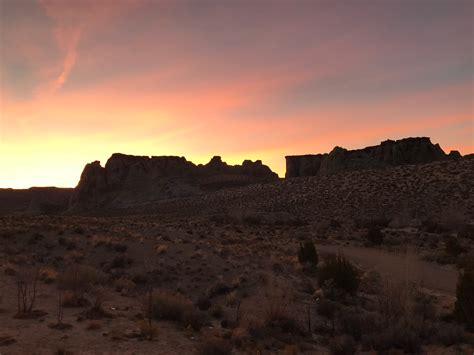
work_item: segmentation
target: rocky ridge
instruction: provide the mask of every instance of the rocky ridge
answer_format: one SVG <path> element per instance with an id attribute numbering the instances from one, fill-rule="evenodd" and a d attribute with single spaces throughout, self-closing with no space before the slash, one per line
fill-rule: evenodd
<path id="1" fill-rule="evenodd" d="M 393 140 L 387 140 L 378 145 L 355 150 L 349 150 L 339 147 L 335 147 L 330 153 L 310 155 L 286 156 L 286 178 L 332 174 L 342 171 L 357 170 L 372 168 L 382 168 L 392 166 L 428 163 L 443 160 L 450 158 L 457 158 L 461 157 L 458 151 L 453 151 L 447 155 L 438 144 L 432 144 L 429 137 L 418 137 L 414 138 L 407 138 L 395 141 Z"/>
<path id="2" fill-rule="evenodd" d="M 159 200 L 198 195 L 204 192 L 229 187 L 277 181 L 279 176 L 273 172 L 259 160 L 253 162 L 247 159 L 240 165 L 228 165 L 217 156 L 213 157 L 209 163 L 196 165 L 183 157 L 171 156 L 161 156 L 155 157 L 126 155 L 116 153 L 110 157 L 103 168 L 98 161 L 87 164 L 82 173 L 81 178 L 71 199 L 70 206 L 71 210 L 78 210 L 92 208 L 124 208 Z"/>

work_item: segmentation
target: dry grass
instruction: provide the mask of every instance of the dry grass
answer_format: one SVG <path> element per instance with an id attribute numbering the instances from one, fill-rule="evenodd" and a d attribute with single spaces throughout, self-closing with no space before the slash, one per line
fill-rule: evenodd
<path id="1" fill-rule="evenodd" d="M 98 330 L 102 328 L 103 324 L 101 321 L 97 320 L 91 320 L 93 321 L 89 321 L 86 327 L 86 330 L 95 331 L 93 330 Z"/>
<path id="2" fill-rule="evenodd" d="M 158 334 L 158 329 L 154 322 L 150 322 L 147 320 L 141 320 L 137 322 L 137 325 L 140 331 L 140 334 L 146 339 L 151 340 L 155 338 Z"/>
<path id="3" fill-rule="evenodd" d="M 65 294 L 63 302 L 64 306 L 80 306 L 84 305 L 84 294 L 92 288 L 94 284 L 104 283 L 106 279 L 106 275 L 102 272 L 90 266 L 84 265 L 72 265 L 61 274 L 58 279 L 58 286 L 62 289 L 69 291 Z"/>
<path id="4" fill-rule="evenodd" d="M 163 245 L 157 245 L 155 249 L 157 254 L 160 255 L 166 253 L 168 249 L 168 247 L 169 246 L 161 244 Z"/>

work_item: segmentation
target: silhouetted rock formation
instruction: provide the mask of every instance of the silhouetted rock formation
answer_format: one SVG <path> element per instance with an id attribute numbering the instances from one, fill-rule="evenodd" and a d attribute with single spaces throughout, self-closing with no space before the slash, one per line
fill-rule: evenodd
<path id="1" fill-rule="evenodd" d="M 0 215 L 5 214 L 36 214 L 34 215 L 53 214 L 58 213 L 67 209 L 73 189 L 69 188 L 43 187 L 34 187 L 27 189 L 0 189 Z"/>
<path id="2" fill-rule="evenodd" d="M 395 141 L 389 140 L 383 142 L 379 145 L 356 150 L 347 150 L 340 147 L 336 147 L 329 153 L 313 155 L 290 156 L 286 156 L 286 178 L 308 176 L 312 176 L 337 173 L 337 172 L 351 170 L 358 170 L 370 168 L 379 168 L 402 165 L 427 163 L 442 160 L 449 158 L 455 159 L 461 157 L 458 151 L 453 151 L 447 156 L 438 144 L 432 144 L 429 137 L 421 137 L 417 138 L 407 138 Z"/>
<path id="3" fill-rule="evenodd" d="M 145 156 L 134 156 L 115 153 L 111 156 L 103 168 L 98 161 L 86 165 L 82 173 L 80 181 L 71 199 L 70 206 L 72 210 L 88 208 L 101 208 L 106 207 L 123 208 L 163 199 L 196 195 L 211 190 L 234 186 L 241 186 L 256 183 L 270 182 L 278 180 L 278 176 L 259 160 L 253 162 L 246 159 L 242 165 L 231 166 L 222 161 L 220 157 L 213 157 L 207 165 L 196 165 L 188 161 L 184 157 L 168 156 L 151 157 Z"/>

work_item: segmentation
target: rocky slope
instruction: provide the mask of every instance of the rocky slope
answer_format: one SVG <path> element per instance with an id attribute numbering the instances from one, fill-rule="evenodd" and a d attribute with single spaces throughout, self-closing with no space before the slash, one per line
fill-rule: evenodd
<path id="1" fill-rule="evenodd" d="M 286 157 L 286 178 L 332 174 L 340 171 L 353 170 L 358 170 L 370 168 L 381 168 L 391 166 L 426 163 L 443 160 L 449 158 L 456 158 L 460 157 L 460 153 L 453 151 L 447 156 L 438 144 L 432 144 L 429 137 L 422 137 L 418 138 L 407 138 L 395 141 L 389 140 L 383 142 L 379 145 L 356 150 L 347 150 L 340 147 L 336 147 L 329 153 L 312 155 L 290 156 Z"/>
<path id="2" fill-rule="evenodd" d="M 85 165 L 80 181 L 73 194 L 70 205 L 72 211 L 94 208 L 125 208 L 165 199 L 197 195 L 205 192 L 233 186 L 243 186 L 256 183 L 264 183 L 278 180 L 278 176 L 260 161 L 253 162 L 246 159 L 242 165 L 230 166 L 223 162 L 220 157 L 215 157 L 206 165 L 196 165 L 182 157 L 168 156 L 153 157 L 118 154 L 113 154 L 103 168 L 98 161 Z"/>
<path id="3" fill-rule="evenodd" d="M 103 211 L 99 214 L 140 214 L 145 213 L 183 217 L 201 215 L 237 215 L 267 219 L 279 219 L 286 223 L 292 219 L 301 220 L 317 224 L 335 219 L 342 221 L 353 221 L 370 218 L 405 218 L 419 220 L 434 219 L 439 220 L 460 219 L 474 222 L 474 159 L 461 158 L 419 165 L 406 165 L 383 169 L 370 169 L 354 171 L 347 171 L 331 175 L 324 175 L 291 179 L 267 184 L 260 184 L 232 189 L 216 191 L 202 196 L 160 201 L 140 208 L 111 211 Z"/>

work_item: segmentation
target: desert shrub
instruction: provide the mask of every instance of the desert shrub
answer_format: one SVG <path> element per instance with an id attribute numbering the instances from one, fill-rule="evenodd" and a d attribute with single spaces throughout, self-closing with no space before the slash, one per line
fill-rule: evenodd
<path id="1" fill-rule="evenodd" d="M 457 266 L 461 269 L 465 269 L 463 270 L 470 269 L 474 270 L 474 250 L 472 250 L 467 253 L 464 254 L 457 258 Z"/>
<path id="2" fill-rule="evenodd" d="M 71 302 L 75 299 L 79 304 L 83 300 L 85 292 L 89 291 L 93 285 L 102 283 L 107 279 L 104 273 L 90 266 L 84 265 L 72 265 L 61 274 L 58 279 L 58 284 L 61 289 L 72 291 L 72 297 Z"/>
<path id="3" fill-rule="evenodd" d="M 98 320 L 93 320 L 89 322 L 86 327 L 86 330 L 97 330 L 102 328 L 102 322 Z"/>
<path id="4" fill-rule="evenodd" d="M 181 294 L 174 294 L 162 291 L 153 294 L 152 301 L 152 309 L 153 317 L 157 319 L 161 319 L 175 321 L 185 326 L 191 326 L 193 329 L 198 330 L 202 327 L 203 317 L 201 313 L 196 309 L 191 301 Z"/>
<path id="5" fill-rule="evenodd" d="M 109 295 L 106 289 L 102 286 L 97 286 L 93 288 L 91 292 L 93 296 L 94 300 L 92 305 L 92 309 L 97 312 L 100 313 L 104 313 L 103 306 L 104 302 L 108 300 L 109 299 Z"/>
<path id="6" fill-rule="evenodd" d="M 155 323 L 151 323 L 147 320 L 142 320 L 137 323 L 141 336 L 145 338 L 146 339 L 151 340 L 157 336 L 158 332 L 158 328 L 153 324 Z"/>
<path id="7" fill-rule="evenodd" d="M 317 266 L 318 262 L 318 256 L 313 242 L 312 241 L 308 241 L 303 244 L 304 243 L 300 243 L 300 245 L 298 255 L 298 259 L 301 264 L 309 264 L 312 266 Z"/>
<path id="8" fill-rule="evenodd" d="M 463 342 L 465 338 L 465 334 L 464 329 L 460 326 L 456 324 L 444 322 L 439 322 L 434 325 L 435 333 L 434 340 L 441 344 L 445 346 L 450 346 L 455 344 L 459 344 Z"/>
<path id="9" fill-rule="evenodd" d="M 359 275 L 354 265 L 341 254 L 338 255 L 329 257 L 325 262 L 324 265 L 320 267 L 318 274 L 318 281 L 319 285 L 325 285 L 328 281 L 332 280 L 332 284 L 335 289 L 344 291 L 350 294 L 355 294 L 359 286 Z"/>
<path id="10" fill-rule="evenodd" d="M 336 302 L 332 301 L 328 299 L 322 299 L 318 301 L 316 310 L 318 315 L 322 316 L 328 319 L 331 327 L 331 330 L 334 331 L 335 327 L 335 317 L 340 307 L 340 305 Z"/>
<path id="11" fill-rule="evenodd" d="M 36 244 L 40 241 L 44 239 L 44 235 L 41 234 L 37 232 L 34 232 L 30 237 L 27 242 L 30 245 Z"/>
<path id="12" fill-rule="evenodd" d="M 39 278 L 40 272 L 39 268 L 32 269 L 22 268 L 16 275 L 17 301 L 17 312 L 16 317 L 21 318 L 29 317 L 33 314 L 36 303 L 37 293 L 37 285 Z"/>
<path id="13" fill-rule="evenodd" d="M 59 245 L 64 247 L 68 250 L 73 250 L 76 248 L 76 244 L 73 240 L 67 239 L 63 236 L 59 236 L 61 237 L 58 237 L 58 243 Z"/>
<path id="14" fill-rule="evenodd" d="M 232 286 L 222 281 L 218 281 L 208 288 L 207 292 L 206 292 L 208 297 L 211 298 L 215 296 L 227 294 L 231 292 L 233 288 Z"/>
<path id="15" fill-rule="evenodd" d="M 332 319 L 335 315 L 339 308 L 339 304 L 338 303 L 328 299 L 321 299 L 317 304 L 317 313 L 320 315 L 329 319 Z"/>
<path id="16" fill-rule="evenodd" d="M 121 255 L 114 258 L 111 264 L 111 268 L 125 268 L 132 264 L 133 262 L 133 260 L 132 259 Z"/>
<path id="17" fill-rule="evenodd" d="M 289 310 L 289 300 L 290 296 L 286 289 L 283 285 L 279 285 L 277 281 L 273 280 L 267 286 L 264 290 L 262 308 L 266 324 L 270 324 L 276 322 L 290 319 Z"/>
<path id="18" fill-rule="evenodd" d="M 336 219 L 331 219 L 329 222 L 329 227 L 332 228 L 336 229 L 341 227 L 342 225 L 340 221 Z"/>
<path id="19" fill-rule="evenodd" d="M 404 316 L 408 313 L 414 289 L 405 283 L 401 283 L 385 281 L 380 292 L 377 296 L 377 300 L 379 311 L 386 324 L 390 324 Z"/>
<path id="20" fill-rule="evenodd" d="M 457 238 L 453 236 L 448 236 L 445 242 L 445 250 L 446 254 L 453 256 L 458 256 L 465 251 L 466 251 L 464 247 L 462 246 Z"/>
<path id="21" fill-rule="evenodd" d="M 467 269 L 460 273 L 458 279 L 456 294 L 457 298 L 455 304 L 454 314 L 457 320 L 466 324 L 469 329 L 474 329 L 474 269 Z"/>
<path id="22" fill-rule="evenodd" d="M 240 302 L 240 298 L 237 292 L 235 291 L 233 291 L 227 295 L 226 298 L 226 305 L 230 307 L 232 307 L 236 306 Z"/>
<path id="23" fill-rule="evenodd" d="M 377 294 L 379 293 L 382 286 L 382 278 L 380 274 L 376 271 L 369 271 L 364 273 L 360 283 L 360 288 L 364 293 L 369 294 Z"/>
<path id="24" fill-rule="evenodd" d="M 40 271 L 40 275 L 39 276 L 40 280 L 47 284 L 51 284 L 52 283 L 56 280 L 58 274 L 54 269 L 46 268 L 45 268 Z"/>
<path id="25" fill-rule="evenodd" d="M 363 342 L 365 346 L 378 351 L 385 351 L 393 348 L 402 350 L 408 353 L 418 353 L 421 349 L 421 344 L 420 333 L 423 328 L 422 324 L 415 320 L 402 319 L 387 326 L 382 328 L 380 332 L 375 332 L 363 337 Z"/>
<path id="26" fill-rule="evenodd" d="M 224 316 L 224 310 L 222 306 L 220 305 L 215 305 L 211 307 L 210 306 L 209 313 L 210 315 L 215 318 L 220 319 Z"/>
<path id="27" fill-rule="evenodd" d="M 422 319 L 423 321 L 428 320 L 433 320 L 436 316 L 436 308 L 431 297 L 425 293 L 419 291 L 415 291 L 414 293 L 412 309 L 413 314 Z"/>
<path id="28" fill-rule="evenodd" d="M 85 233 L 85 229 L 81 226 L 78 226 L 74 228 L 73 231 L 74 233 L 79 234 L 83 234 Z"/>
<path id="29" fill-rule="evenodd" d="M 200 310 L 204 311 L 208 310 L 211 306 L 212 305 L 208 298 L 209 297 L 204 297 L 202 296 L 197 300 L 196 305 Z"/>
<path id="30" fill-rule="evenodd" d="M 383 242 L 384 236 L 380 228 L 376 227 L 372 227 L 368 229 L 366 236 L 367 241 L 373 245 L 381 245 Z"/>
<path id="31" fill-rule="evenodd" d="M 422 222 L 422 230 L 423 230 L 429 233 L 435 233 L 437 234 L 444 233 L 449 231 L 447 227 L 432 219 L 427 219 Z"/>
<path id="32" fill-rule="evenodd" d="M 339 336 L 332 339 L 329 344 L 329 351 L 331 355 L 351 355 L 356 353 L 357 347 L 356 343 L 351 336 L 343 335 L 344 336 Z"/>
<path id="33" fill-rule="evenodd" d="M 169 247 L 166 245 L 163 244 L 158 246 L 157 245 L 156 249 L 155 249 L 158 255 L 162 255 L 162 254 L 166 253 Z"/>
<path id="34" fill-rule="evenodd" d="M 458 230 L 457 234 L 458 238 L 463 238 L 467 239 L 474 240 L 474 225 L 472 224 L 463 224 Z"/>
<path id="35" fill-rule="evenodd" d="M 61 345 L 56 348 L 56 350 L 52 353 L 55 355 L 73 355 L 73 352 L 68 350 L 63 346 L 65 345 Z"/>
<path id="36" fill-rule="evenodd" d="M 262 218 L 258 215 L 248 213 L 250 214 L 247 214 L 242 217 L 242 223 L 246 224 L 250 226 L 258 226 L 262 224 Z"/>
<path id="37" fill-rule="evenodd" d="M 128 291 L 133 290 L 136 288 L 136 284 L 133 281 L 123 277 L 122 277 L 115 280 L 114 283 L 115 290 L 118 292 L 123 292 L 121 291 L 126 290 Z"/>
<path id="38" fill-rule="evenodd" d="M 387 228 L 390 222 L 390 219 L 384 216 L 380 216 L 380 217 L 371 218 L 367 219 L 357 219 L 355 222 L 357 228 L 364 228 L 368 229 L 373 228 Z"/>
<path id="39" fill-rule="evenodd" d="M 127 251 L 128 247 L 128 246 L 124 244 L 117 243 L 113 245 L 114 250 L 117 252 L 123 253 Z"/>
<path id="40" fill-rule="evenodd" d="M 214 337 L 205 339 L 203 343 L 198 347 L 197 353 L 201 355 L 226 355 L 231 353 L 232 347 L 228 340 L 221 339 Z"/>
<path id="41" fill-rule="evenodd" d="M 136 274 L 132 276 L 132 282 L 133 282 L 137 285 L 144 285 L 150 282 L 149 278 L 150 279 L 148 275 L 138 274 Z"/>
<path id="42" fill-rule="evenodd" d="M 342 333 L 352 336 L 355 340 L 360 340 L 363 335 L 369 334 L 379 329 L 380 323 L 380 319 L 374 314 L 366 312 L 361 309 L 346 309 L 339 312 L 338 320 L 339 326 Z"/>

